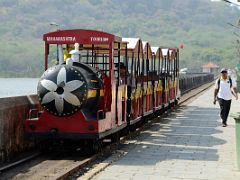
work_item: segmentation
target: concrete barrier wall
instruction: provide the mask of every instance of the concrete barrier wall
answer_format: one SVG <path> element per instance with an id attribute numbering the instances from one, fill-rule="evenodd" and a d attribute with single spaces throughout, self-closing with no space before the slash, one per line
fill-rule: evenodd
<path id="1" fill-rule="evenodd" d="M 34 146 L 34 142 L 29 141 L 25 138 L 24 133 L 24 124 L 26 117 L 27 119 L 28 113 L 30 108 L 35 108 L 39 107 L 39 103 L 36 95 L 32 95 L 30 96 L 24 96 L 14 97 L 0 98 L 0 160 L 5 160 L 9 159 L 14 156 L 29 149 Z"/>

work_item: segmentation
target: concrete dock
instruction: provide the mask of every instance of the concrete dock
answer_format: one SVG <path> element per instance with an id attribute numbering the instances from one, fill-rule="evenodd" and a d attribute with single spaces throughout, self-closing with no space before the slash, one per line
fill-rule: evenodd
<path id="1" fill-rule="evenodd" d="M 211 180 L 240 180 L 240 173 L 237 169 L 236 156 L 236 151 L 235 122 L 233 118 L 228 117 L 228 127 L 222 127 L 219 112 L 219 105 L 213 105 L 213 87 L 198 97 L 193 101 L 185 106 L 183 106 L 171 113 L 171 115 L 163 119 L 158 123 L 153 124 L 153 126 L 139 135 L 136 140 L 125 145 L 124 150 L 126 154 L 94 177 L 93 180 L 118 180 L 122 179 L 127 180 L 178 180 L 182 179 Z M 232 99 L 231 113 L 240 111 L 240 100 Z"/>

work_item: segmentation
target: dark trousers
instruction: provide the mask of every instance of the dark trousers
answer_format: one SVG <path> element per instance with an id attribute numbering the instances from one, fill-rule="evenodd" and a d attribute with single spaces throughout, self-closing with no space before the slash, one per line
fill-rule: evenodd
<path id="1" fill-rule="evenodd" d="M 222 123 L 226 124 L 230 109 L 231 105 L 231 100 L 226 100 L 219 98 L 218 97 L 218 101 L 220 106 L 220 114 L 222 121 Z"/>

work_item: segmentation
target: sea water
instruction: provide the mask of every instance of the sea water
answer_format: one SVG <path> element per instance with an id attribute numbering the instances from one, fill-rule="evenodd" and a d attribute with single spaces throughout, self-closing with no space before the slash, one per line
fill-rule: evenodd
<path id="1" fill-rule="evenodd" d="M 0 98 L 5 97 L 18 96 L 22 96 L 26 95 L 35 94 L 37 93 L 37 90 L 38 78 L 0 78 Z"/>

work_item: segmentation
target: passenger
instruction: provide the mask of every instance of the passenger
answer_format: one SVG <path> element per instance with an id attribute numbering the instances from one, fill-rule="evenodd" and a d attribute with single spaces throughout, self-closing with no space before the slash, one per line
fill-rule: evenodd
<path id="1" fill-rule="evenodd" d="M 69 54 L 71 54 L 71 58 L 69 58 L 66 60 L 66 64 L 68 65 L 73 63 L 71 62 L 80 62 L 81 58 L 81 54 L 79 50 L 79 44 L 77 43 L 74 44 L 75 48 L 75 49 L 70 51 Z"/>
<path id="2" fill-rule="evenodd" d="M 120 62 L 120 78 L 121 84 L 125 84 L 126 70 L 126 65 L 125 67 L 124 63 Z M 116 67 L 118 67 L 118 64 L 116 64 Z"/>
<path id="3" fill-rule="evenodd" d="M 65 48 L 64 53 L 64 61 L 65 63 L 67 59 L 70 58 L 71 58 L 71 54 L 69 53 L 72 49 L 72 48 L 68 46 L 69 47 Z"/>
<path id="4" fill-rule="evenodd" d="M 237 101 L 238 99 L 237 89 L 236 86 L 236 82 L 229 78 L 227 69 L 223 68 L 221 71 L 221 75 L 219 79 L 216 80 L 214 94 L 214 99 L 213 103 L 216 104 L 217 99 L 218 100 L 220 107 L 220 114 L 222 121 L 222 126 L 225 127 L 227 126 L 227 120 L 231 105 L 232 93 L 235 97 Z M 233 88 L 233 92 L 232 90 Z"/>
<path id="5" fill-rule="evenodd" d="M 120 63 L 120 76 L 123 80 L 126 76 L 126 66 L 122 63 Z"/>

